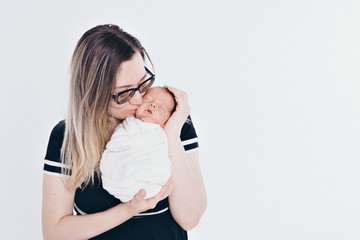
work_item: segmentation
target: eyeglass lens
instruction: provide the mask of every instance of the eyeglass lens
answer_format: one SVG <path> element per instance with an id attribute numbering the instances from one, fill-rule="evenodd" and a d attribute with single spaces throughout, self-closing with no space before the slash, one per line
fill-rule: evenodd
<path id="1" fill-rule="evenodd" d="M 132 89 L 128 91 L 125 91 L 117 96 L 117 103 L 120 104 L 124 103 L 132 98 L 136 91 L 138 91 L 141 93 L 143 93 L 147 91 L 152 85 L 155 79 L 154 76 L 150 76 L 150 77 L 139 85 L 136 89 Z"/>

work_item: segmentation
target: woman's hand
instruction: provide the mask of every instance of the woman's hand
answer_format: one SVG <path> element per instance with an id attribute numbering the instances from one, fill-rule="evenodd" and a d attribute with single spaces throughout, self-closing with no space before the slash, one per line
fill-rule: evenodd
<path id="1" fill-rule="evenodd" d="M 166 123 L 164 127 L 164 129 L 168 136 L 174 136 L 179 137 L 181 132 L 182 127 L 190 113 L 190 106 L 189 108 L 187 93 L 179 89 L 175 88 L 165 85 L 164 87 L 174 94 L 176 102 L 176 109 L 174 113 L 171 116 Z"/>
<path id="2" fill-rule="evenodd" d="M 170 177 L 166 184 L 162 187 L 160 192 L 155 196 L 151 198 L 147 199 L 144 199 L 146 195 L 146 191 L 142 189 L 135 195 L 133 199 L 128 202 L 125 203 L 128 208 L 132 214 L 133 215 L 135 215 L 146 210 L 155 208 L 158 202 L 164 199 L 170 195 L 173 189 L 173 187 L 172 178 Z"/>

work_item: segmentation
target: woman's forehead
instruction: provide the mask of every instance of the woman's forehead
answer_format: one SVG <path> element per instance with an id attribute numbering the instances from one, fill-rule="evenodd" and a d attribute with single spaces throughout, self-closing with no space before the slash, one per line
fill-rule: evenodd
<path id="1" fill-rule="evenodd" d="M 117 88 L 124 87 L 137 86 L 140 81 L 145 77 L 146 73 L 144 66 L 144 62 L 139 52 L 136 52 L 133 57 L 129 60 L 124 62 L 120 65 L 116 79 L 115 87 Z"/>

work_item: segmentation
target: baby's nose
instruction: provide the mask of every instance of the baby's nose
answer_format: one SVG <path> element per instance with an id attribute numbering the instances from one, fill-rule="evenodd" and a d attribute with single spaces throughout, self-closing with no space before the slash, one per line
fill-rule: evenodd
<path id="1" fill-rule="evenodd" d="M 156 107 L 155 103 L 150 103 L 150 106 L 154 108 L 156 108 Z"/>

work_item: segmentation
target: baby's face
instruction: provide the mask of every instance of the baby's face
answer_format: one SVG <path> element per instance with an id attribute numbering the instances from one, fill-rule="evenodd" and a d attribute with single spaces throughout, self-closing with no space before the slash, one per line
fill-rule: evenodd
<path id="1" fill-rule="evenodd" d="M 143 97 L 143 103 L 137 108 L 136 115 L 137 118 L 145 122 L 154 123 L 163 126 L 166 122 L 170 116 L 173 109 L 175 105 L 175 102 L 172 96 L 166 90 L 159 87 L 156 87 L 149 89 Z"/>

